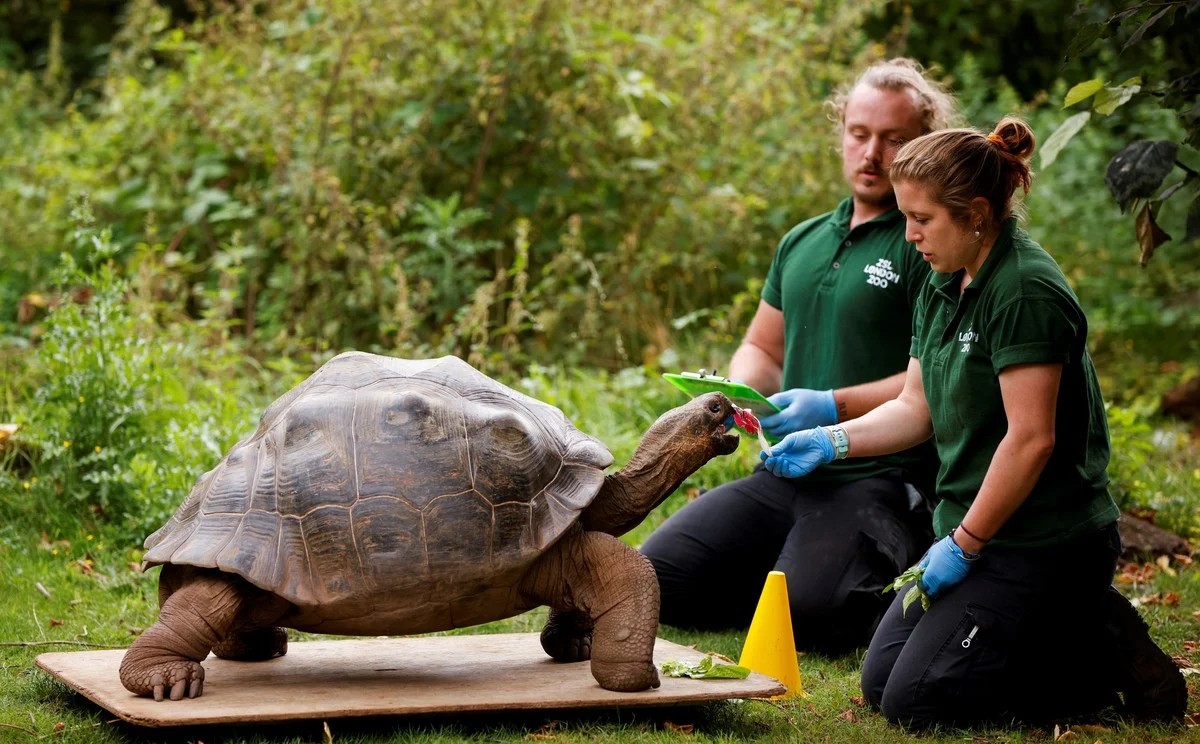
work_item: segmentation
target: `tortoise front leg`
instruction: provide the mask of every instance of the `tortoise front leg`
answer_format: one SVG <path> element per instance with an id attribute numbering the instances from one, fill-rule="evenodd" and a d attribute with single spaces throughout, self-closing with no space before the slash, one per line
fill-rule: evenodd
<path id="1" fill-rule="evenodd" d="M 528 596 L 552 607 L 551 623 L 562 623 L 565 617 L 577 631 L 585 625 L 579 618 L 589 618 L 594 626 L 591 645 L 591 671 L 600 686 L 608 690 L 632 692 L 659 686 L 659 678 L 653 662 L 653 649 L 658 626 L 659 591 L 655 572 L 648 559 L 609 534 L 580 531 L 565 537 L 536 563 L 522 587 Z"/>
<path id="2" fill-rule="evenodd" d="M 164 694 L 173 700 L 198 697 L 203 694 L 204 671 L 201 663 L 229 630 L 244 607 L 249 594 L 247 584 L 239 578 L 214 571 L 200 571 L 168 565 L 164 566 L 160 582 L 160 619 L 140 635 L 124 656 L 119 671 L 122 684 L 136 695 L 153 695 L 156 701 L 164 700 Z"/>

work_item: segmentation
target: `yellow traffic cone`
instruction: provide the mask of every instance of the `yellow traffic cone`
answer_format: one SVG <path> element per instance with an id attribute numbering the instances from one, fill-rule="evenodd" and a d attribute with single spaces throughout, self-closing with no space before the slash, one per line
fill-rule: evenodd
<path id="1" fill-rule="evenodd" d="M 790 615 L 785 575 L 779 571 L 771 571 L 768 575 L 758 604 L 738 664 L 754 671 L 777 679 L 787 687 L 787 693 L 776 697 L 783 698 L 798 696 L 807 697 L 802 687 Z"/>

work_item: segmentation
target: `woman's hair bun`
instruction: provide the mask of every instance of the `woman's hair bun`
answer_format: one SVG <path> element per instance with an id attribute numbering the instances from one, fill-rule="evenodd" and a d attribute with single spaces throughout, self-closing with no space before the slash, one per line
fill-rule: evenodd
<path id="1" fill-rule="evenodd" d="M 1006 117 L 998 123 L 991 134 L 987 135 L 988 141 L 1009 155 L 1021 160 L 1026 160 L 1031 157 L 1036 143 L 1032 129 L 1023 120 L 1012 117 Z"/>

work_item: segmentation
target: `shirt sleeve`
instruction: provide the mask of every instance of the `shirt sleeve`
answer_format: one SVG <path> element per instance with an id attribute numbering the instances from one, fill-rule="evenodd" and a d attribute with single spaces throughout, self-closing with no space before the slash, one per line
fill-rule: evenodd
<path id="1" fill-rule="evenodd" d="M 932 271 L 930 265 L 921 256 L 920 252 L 915 249 L 911 243 L 904 242 L 904 254 L 905 288 L 910 308 L 915 308 L 925 287 L 929 282 Z"/>
<path id="2" fill-rule="evenodd" d="M 990 345 L 993 369 L 996 373 L 1011 365 L 1033 363 L 1068 363 L 1072 349 L 1076 348 L 1082 327 L 1080 319 L 1074 309 L 1054 300 L 1016 300 L 1003 308 L 992 318 L 987 327 L 988 340 Z"/>
<path id="3" fill-rule="evenodd" d="M 761 294 L 761 299 L 769 305 L 781 311 L 783 306 L 782 299 L 781 279 L 783 258 L 786 253 L 789 242 L 790 233 L 779 242 L 774 255 Z"/>
<path id="4" fill-rule="evenodd" d="M 933 291 L 927 276 L 913 301 L 913 307 L 909 356 L 919 358 L 920 354 L 919 340 L 922 334 L 921 330 L 930 298 L 929 293 Z"/>

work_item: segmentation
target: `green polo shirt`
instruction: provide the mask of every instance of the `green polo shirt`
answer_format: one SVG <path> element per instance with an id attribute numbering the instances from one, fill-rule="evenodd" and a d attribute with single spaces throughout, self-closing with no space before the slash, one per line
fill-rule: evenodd
<path id="1" fill-rule="evenodd" d="M 808 220 L 791 229 L 780 242 L 766 280 L 761 299 L 782 312 L 785 331 L 782 389 L 801 388 L 822 390 L 850 386 L 887 377 L 907 368 L 914 306 L 931 270 L 904 238 L 905 222 L 896 208 L 850 230 L 853 203 L 848 197 L 832 212 Z M 843 483 L 902 469 L 909 482 L 925 486 L 931 485 L 934 466 L 932 446 L 925 444 L 907 451 L 873 459 L 845 459 L 823 466 L 805 478 L 808 483 Z"/>
<path id="2" fill-rule="evenodd" d="M 940 463 L 936 488 L 940 502 L 934 514 L 935 533 L 941 538 L 960 522 L 976 496 L 1008 425 L 997 375 L 1009 365 L 1033 363 L 1063 364 L 1055 421 L 1055 450 L 1026 500 L 995 536 L 993 544 L 1037 546 L 1061 542 L 1116 520 L 1119 512 L 1107 489 L 1106 469 L 1110 452 L 1105 412 L 1093 364 L 1086 346 L 1087 323 L 1079 303 L 1054 259 L 1011 220 L 1006 222 L 992 250 L 965 291 L 959 290 L 963 272 L 931 275 L 918 303 L 910 354 L 919 359 Z"/>

